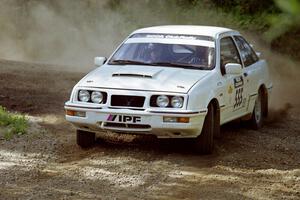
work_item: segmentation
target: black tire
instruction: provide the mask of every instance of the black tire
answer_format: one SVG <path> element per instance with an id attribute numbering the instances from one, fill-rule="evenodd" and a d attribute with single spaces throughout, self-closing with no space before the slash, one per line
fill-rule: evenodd
<path id="1" fill-rule="evenodd" d="M 214 134 L 213 132 L 214 139 L 219 139 L 221 138 L 220 117 L 220 110 L 218 106 L 217 110 L 215 107 L 214 112 Z"/>
<path id="2" fill-rule="evenodd" d="M 80 147 L 84 148 L 88 148 L 94 145 L 95 141 L 96 137 L 95 139 L 95 133 L 86 131 L 78 130 L 77 131 L 77 143 Z"/>
<path id="3" fill-rule="evenodd" d="M 264 89 L 263 96 L 263 100 L 262 98 L 263 102 L 262 101 L 263 105 L 263 119 L 265 120 L 268 116 L 269 112 L 268 107 L 269 109 L 268 100 L 268 92 L 265 90 Z"/>
<path id="4" fill-rule="evenodd" d="M 206 154 L 211 154 L 213 150 L 214 142 L 213 138 L 214 140 L 215 122 L 214 124 L 215 119 L 215 115 L 214 108 L 213 104 L 209 104 L 208 108 L 208 112 L 205 118 L 202 130 L 200 135 L 195 139 L 194 144 L 194 149 L 197 153 Z"/>
<path id="5" fill-rule="evenodd" d="M 264 95 L 262 91 L 263 90 L 259 90 L 257 98 L 255 102 L 255 104 L 250 121 L 251 128 L 255 130 L 257 130 L 263 126 L 264 117 L 265 117 L 267 113 L 266 112 L 265 114 L 266 110 L 265 106 L 268 106 L 266 105 L 264 105 Z"/>

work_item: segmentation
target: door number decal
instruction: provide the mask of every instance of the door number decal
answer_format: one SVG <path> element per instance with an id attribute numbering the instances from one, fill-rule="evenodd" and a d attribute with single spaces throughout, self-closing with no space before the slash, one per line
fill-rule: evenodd
<path id="1" fill-rule="evenodd" d="M 244 81 L 242 76 L 237 76 L 239 77 L 235 77 L 234 80 L 234 86 L 235 88 L 239 88 L 244 86 Z"/>
<path id="2" fill-rule="evenodd" d="M 243 101 L 243 87 L 238 88 L 236 89 L 235 98 L 234 109 L 237 108 L 238 108 L 242 105 Z"/>
<path id="3" fill-rule="evenodd" d="M 239 110 L 237 109 L 241 108 L 245 106 L 246 99 L 244 98 L 243 97 L 244 85 L 244 81 L 242 76 L 240 76 L 235 78 L 234 79 L 235 96 L 234 99 L 235 99 L 234 106 L 234 110 Z"/>

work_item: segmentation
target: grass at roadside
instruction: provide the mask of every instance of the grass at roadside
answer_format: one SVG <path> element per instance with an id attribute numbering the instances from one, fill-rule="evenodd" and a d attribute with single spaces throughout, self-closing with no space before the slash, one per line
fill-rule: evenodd
<path id="1" fill-rule="evenodd" d="M 8 112 L 6 109 L 1 106 L 0 107 L 0 131 L 1 135 L 3 134 L 4 139 L 8 140 L 12 138 L 15 135 L 22 135 L 26 133 L 28 126 L 28 121 L 24 115 L 13 113 Z"/>

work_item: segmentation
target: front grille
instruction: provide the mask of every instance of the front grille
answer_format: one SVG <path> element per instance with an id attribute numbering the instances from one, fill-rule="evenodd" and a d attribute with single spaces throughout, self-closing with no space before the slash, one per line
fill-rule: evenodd
<path id="1" fill-rule="evenodd" d="M 141 96 L 134 96 L 116 95 L 112 95 L 111 98 L 111 106 L 131 107 L 143 107 L 145 99 L 145 97 Z"/>
<path id="2" fill-rule="evenodd" d="M 120 128 L 125 128 L 140 129 L 150 129 L 151 127 L 150 125 L 138 124 L 130 124 L 116 123 L 106 122 L 104 125 L 104 127 Z"/>

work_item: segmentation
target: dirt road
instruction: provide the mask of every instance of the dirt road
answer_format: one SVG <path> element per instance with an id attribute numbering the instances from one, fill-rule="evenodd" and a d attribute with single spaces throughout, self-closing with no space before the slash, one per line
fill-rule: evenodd
<path id="1" fill-rule="evenodd" d="M 278 83 L 274 83 L 274 96 L 278 108 L 272 110 L 267 124 L 259 131 L 249 130 L 244 124 L 237 122 L 222 126 L 222 137 L 217 141 L 214 153 L 208 156 L 202 156 L 196 155 L 189 151 L 189 145 L 188 141 L 164 140 L 126 135 L 117 135 L 105 134 L 105 139 L 100 139 L 94 148 L 87 150 L 80 149 L 75 143 L 75 129 L 64 120 L 63 104 L 68 98 L 73 86 L 85 73 L 65 72 L 59 67 L 54 68 L 46 65 L 30 64 L 16 62 L 0 61 L 0 105 L 7 107 L 11 111 L 17 111 L 28 114 L 30 121 L 30 131 L 25 135 L 16 137 L 9 141 L 0 139 L 0 199 L 300 199 L 300 129 L 299 82 L 286 81 L 282 80 Z M 281 94 L 281 103 L 276 100 Z M 283 107 L 286 102 L 291 104 Z M 291 95 L 286 95 L 289 89 Z"/>

